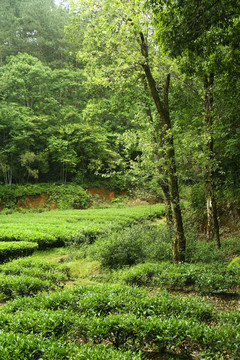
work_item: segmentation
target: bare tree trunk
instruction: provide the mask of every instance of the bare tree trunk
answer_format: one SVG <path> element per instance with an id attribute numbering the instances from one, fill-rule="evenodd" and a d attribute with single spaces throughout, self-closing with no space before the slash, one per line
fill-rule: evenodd
<path id="1" fill-rule="evenodd" d="M 204 178 L 205 186 L 206 201 L 207 211 L 207 242 L 212 241 L 215 235 L 219 249 L 221 247 L 219 229 L 219 225 L 217 215 L 217 209 L 215 197 L 214 176 L 212 167 L 213 159 L 213 142 L 214 144 L 212 133 L 213 118 L 212 116 L 213 96 L 212 91 L 214 80 L 214 74 L 210 74 L 209 76 L 205 76 L 204 83 L 204 96 L 203 100 L 204 112 L 204 119 L 206 127 L 207 135 L 207 152 L 205 170 Z"/>
<path id="2" fill-rule="evenodd" d="M 169 183 L 171 196 L 171 200 L 173 207 L 173 213 L 175 236 L 173 247 L 173 259 L 175 263 L 181 262 L 185 262 L 185 256 L 186 240 L 184 234 L 183 224 L 179 198 L 178 179 L 177 180 L 174 147 L 169 111 L 168 96 L 170 80 L 170 74 L 168 74 L 165 83 L 163 97 L 163 101 L 161 101 L 159 93 L 148 62 L 148 48 L 142 33 L 140 33 L 139 43 L 141 47 L 141 51 L 145 61 L 142 65 L 152 97 L 159 115 L 160 121 L 162 141 L 161 145 L 166 146 L 165 158 L 168 166 Z"/>

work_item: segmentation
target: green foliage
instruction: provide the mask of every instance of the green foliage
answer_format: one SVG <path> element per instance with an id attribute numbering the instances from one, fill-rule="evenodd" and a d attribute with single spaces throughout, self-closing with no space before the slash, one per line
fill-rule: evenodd
<path id="1" fill-rule="evenodd" d="M 37 213 L 29 213 L 25 214 L 17 213 L 6 215 L 0 215 L 0 221 L 1 225 L 0 232 L 0 238 L 2 241 L 25 240 L 39 243 L 39 249 L 43 249 L 49 247 L 68 245 L 74 245 L 79 246 L 84 243 L 88 242 L 92 242 L 101 234 L 107 234 L 114 230 L 119 230 L 132 224 L 141 222 L 147 219 L 152 219 L 164 215 L 164 204 L 158 204 L 151 206 L 137 206 L 133 208 L 123 208 L 99 209 L 71 210 Z"/>
<path id="2" fill-rule="evenodd" d="M 2 331 L 0 333 L 0 355 L 2 360 L 34 359 L 55 360 L 63 359 L 76 360 L 86 359 L 87 360 L 103 360 L 101 359 L 112 360 L 116 359 L 123 360 L 140 360 L 141 356 L 128 351 L 129 352 L 118 351 L 103 345 L 77 345 L 59 340 L 55 341 L 51 339 L 42 338 L 35 335 L 29 334 L 27 335 L 21 334 L 6 333 Z"/>
<path id="3" fill-rule="evenodd" d="M 230 236 L 226 238 L 223 238 L 220 250 L 214 242 L 206 243 L 203 239 L 199 238 L 198 234 L 191 232 L 187 232 L 188 239 L 188 244 L 186 252 L 186 258 L 188 262 L 197 263 L 199 262 L 204 263 L 215 263 L 213 262 L 221 263 L 227 265 L 229 259 L 236 255 L 236 254 L 240 253 L 240 247 L 239 240 L 238 236 Z"/>
<path id="4" fill-rule="evenodd" d="M 238 267 L 240 266 L 240 257 L 238 257 L 234 258 L 230 263 L 229 266 L 233 266 L 234 265 Z"/>
<path id="5" fill-rule="evenodd" d="M 47 280 L 43 280 L 29 276 L 23 275 L 0 275 L 0 296 L 1 300 L 5 300 L 13 298 L 19 296 L 25 296 L 34 294 L 40 291 L 49 291 L 55 287 L 51 282 Z"/>
<path id="6" fill-rule="evenodd" d="M 19 241 L 17 242 L 0 242 L 0 263 L 2 263 L 8 261 L 12 259 L 30 255 L 38 248 L 38 244 L 36 243 L 24 241 Z"/>
<path id="7" fill-rule="evenodd" d="M 38 59 L 26 53 L 20 53 L 9 58 L 9 62 L 2 67 L 0 73 L 0 96 L 2 100 L 0 107 L 0 133 L 2 140 L 0 151 L 0 164 L 1 176 L 5 184 L 20 183 L 28 182 L 30 178 L 55 181 L 59 180 L 63 182 L 72 179 L 77 175 L 83 178 L 98 176 L 106 172 L 111 172 L 120 158 L 101 127 L 94 124 L 89 125 L 87 121 L 82 122 L 82 112 L 87 100 L 83 83 L 83 75 L 82 70 L 53 70 Z"/>
<path id="8" fill-rule="evenodd" d="M 70 274 L 68 266 L 46 261 L 39 258 L 28 258 L 26 259 L 20 259 L 12 261 L 9 263 L 5 264 L 0 267 L 0 273 L 8 275 L 25 275 L 34 277 L 45 280 L 49 280 L 55 284 L 56 286 L 63 282 L 67 281 L 70 277 Z"/>
<path id="9" fill-rule="evenodd" d="M 239 52 L 236 45 L 239 34 L 239 4 L 231 0 L 225 0 L 218 2 L 205 0 L 200 2 L 192 1 L 154 1 L 149 0 L 148 4 L 154 10 L 155 18 L 155 28 L 158 42 L 170 56 L 176 60 L 185 77 L 182 84 L 184 90 L 180 95 L 178 86 L 173 97 L 174 110 L 174 116 L 177 120 L 178 139 L 179 143 L 176 147 L 186 162 L 182 161 L 181 168 L 184 166 L 183 176 L 188 178 L 191 183 L 195 182 L 193 194 L 197 198 L 192 198 L 194 207 L 202 205 L 202 186 L 203 176 L 206 172 L 204 167 L 209 159 L 209 154 L 205 149 L 211 136 L 214 141 L 214 147 L 210 163 L 218 189 L 218 198 L 220 202 L 224 200 L 232 201 L 239 198 L 239 133 L 237 105 L 239 101 Z M 214 73 L 214 83 L 212 87 L 212 107 L 211 111 L 212 123 L 209 129 L 201 123 L 202 111 L 198 108 L 202 104 L 204 79 Z M 190 164 L 192 176 L 188 169 Z M 183 133 L 178 132 L 181 127 Z M 200 186 L 197 192 L 196 186 Z M 190 77 L 186 79 L 186 74 Z"/>
<path id="10" fill-rule="evenodd" d="M 238 268 L 233 268 L 229 269 L 226 265 L 216 263 L 211 265 L 205 264 L 180 264 L 177 266 L 164 262 L 160 264 L 139 264 L 127 270 L 122 270 L 115 274 L 116 278 L 121 280 L 125 284 L 143 286 L 160 286 L 175 289 L 181 289 L 188 288 L 205 293 L 216 293 L 236 291 L 240 284 L 239 275 L 240 272 Z"/>
<path id="11" fill-rule="evenodd" d="M 225 325 L 222 317 L 215 314 L 212 308 L 197 299 L 186 299 L 182 301 L 166 292 L 160 292 L 149 295 L 147 290 L 118 286 L 82 285 L 72 289 L 68 289 L 54 294 L 39 295 L 35 298 L 27 298 L 17 299 L 4 306 L 0 313 L 0 327 L 6 334 L 21 334 L 21 338 L 26 341 L 28 336 L 35 335 L 35 339 L 41 338 L 42 342 L 51 341 L 54 348 L 57 339 L 60 343 L 71 340 L 70 344 L 77 347 L 80 339 L 82 344 L 94 344 L 99 349 L 98 345 L 103 343 L 109 347 L 124 350 L 131 350 L 133 360 L 135 356 L 134 352 L 143 349 L 147 345 L 149 350 L 159 351 L 164 350 L 170 350 L 176 352 L 186 352 L 190 354 L 193 350 L 198 352 L 204 360 L 206 355 L 218 360 L 220 354 L 225 354 L 235 359 L 239 350 L 238 332 L 239 324 L 235 326 L 235 332 L 232 331 L 233 312 L 227 320 L 225 316 Z M 35 341 L 34 346 L 39 349 Z"/>
<path id="12" fill-rule="evenodd" d="M 154 3 L 156 25 L 158 38 L 167 50 L 175 57 L 181 56 L 184 64 L 184 70 L 186 71 L 204 74 L 213 71 L 220 72 L 224 70 L 230 65 L 232 59 L 232 66 L 237 65 L 238 60 L 235 53 L 235 44 L 237 33 L 236 28 L 239 24 L 239 5 L 233 1 L 225 0 L 217 4 L 213 1 L 204 0 L 200 3 L 195 3 L 188 1 L 184 4 L 180 1 L 158 1 Z"/>
<path id="13" fill-rule="evenodd" d="M 63 283 L 67 281 L 70 277 L 69 271 L 68 267 L 50 262 L 44 261 L 37 259 L 26 259 L 19 259 L 0 266 L 0 295 L 1 301 L 19 296 L 24 296 L 36 294 L 37 292 L 44 291 L 49 291 L 61 287 Z"/>
<path id="14" fill-rule="evenodd" d="M 12 185 L 11 187 L 5 186 L 0 186 L 0 198 L 4 205 L 9 208 L 16 206 L 18 198 L 22 200 L 24 206 L 24 197 L 30 196 L 45 194 L 47 195 L 46 203 L 45 205 L 47 210 L 50 206 L 50 205 L 56 202 L 59 209 L 65 209 L 74 208 L 78 209 L 87 208 L 90 203 L 90 196 L 86 194 L 86 192 L 80 185 L 72 184 L 50 183 L 43 184 L 38 184 L 16 185 Z"/>
<path id="15" fill-rule="evenodd" d="M 201 211 L 205 206 L 205 193 L 204 184 L 196 183 L 198 184 L 194 184 L 191 188 L 191 205 L 194 211 L 195 210 Z"/>
<path id="16" fill-rule="evenodd" d="M 21 298 L 8 303 L 4 308 L 7 313 L 13 313 L 17 311 L 25 311 L 29 309 L 36 310 L 46 309 L 53 310 L 67 309 L 70 313 L 72 312 L 84 314 L 88 316 L 106 316 L 112 313 L 125 313 L 134 314 L 145 318 L 151 316 L 175 316 L 181 318 L 194 318 L 199 321 L 208 322 L 216 318 L 213 309 L 208 305 L 196 298 L 183 299 L 180 303 L 178 298 L 165 291 L 156 291 L 151 297 L 146 289 L 132 288 L 121 285 L 78 285 L 73 289 L 69 289 L 46 296 L 41 293 L 34 298 Z"/>
<path id="17" fill-rule="evenodd" d="M 2 16 L 0 21 L 1 27 L 0 35 L 1 51 L 1 60 L 4 64 L 9 56 L 18 54 L 18 52 L 26 52 L 36 57 L 40 60 L 54 67 L 61 67 L 71 65 L 72 56 L 68 56 L 72 47 L 64 36 L 64 27 L 69 21 L 69 14 L 66 8 L 57 5 L 51 0 L 16 1 L 12 2 L 2 0 Z"/>
<path id="18" fill-rule="evenodd" d="M 45 66 L 36 58 L 25 53 L 23 54 L 19 53 L 17 56 L 13 56 L 10 58 L 8 63 L 4 68 L 1 79 L 3 98 L 12 103 L 17 103 L 22 106 L 25 106 L 33 110 L 39 107 L 42 99 L 46 102 L 49 94 L 48 89 L 48 84 L 50 84 L 51 71 L 49 67 Z M 42 106 L 44 106 L 43 102 Z"/>
<path id="19" fill-rule="evenodd" d="M 134 225 L 124 230 L 113 233 L 107 238 L 106 237 L 98 239 L 92 247 L 88 251 L 89 255 L 96 259 L 100 260 L 101 264 L 110 268 L 119 268 L 125 266 L 130 266 L 139 262 L 169 260 L 172 256 L 171 246 L 172 242 L 171 235 L 170 236 L 160 227 L 144 224 Z"/>

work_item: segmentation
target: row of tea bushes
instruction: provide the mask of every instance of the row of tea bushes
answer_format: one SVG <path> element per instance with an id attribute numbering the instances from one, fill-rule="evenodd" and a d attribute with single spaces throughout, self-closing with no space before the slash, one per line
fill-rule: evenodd
<path id="1" fill-rule="evenodd" d="M 70 272 L 67 266 L 37 259 L 22 258 L 0 266 L 0 300 L 6 300 L 20 296 L 32 295 L 44 291 L 48 291 L 56 289 L 62 286 L 70 277 Z"/>
<path id="2" fill-rule="evenodd" d="M 21 298 L 8 303 L 5 307 L 5 312 L 12 313 L 19 311 L 24 311 L 29 309 L 38 310 L 44 309 L 53 310 L 65 310 L 89 316 L 106 316 L 111 314 L 124 313 L 134 314 L 141 317 L 156 316 L 173 316 L 181 318 L 190 318 L 205 322 L 216 321 L 216 315 L 211 306 L 196 298 L 189 298 L 183 299 L 179 303 L 179 299 L 166 291 L 157 291 L 154 296 L 150 296 L 147 290 L 118 285 L 113 286 L 105 285 L 79 285 L 70 290 L 68 289 L 48 295 L 40 294 L 34 298 Z"/>
<path id="3" fill-rule="evenodd" d="M 40 291 L 49 291 L 55 288 L 54 284 L 47 280 L 42 280 L 34 277 L 22 275 L 17 276 L 17 275 L 11 276 L 13 275 L 4 275 L 0 274 L 0 300 L 2 301 L 10 299 L 18 296 L 22 296 L 31 295 L 36 293 Z"/>
<path id="4" fill-rule="evenodd" d="M 23 259 L 18 259 L 8 263 L 0 266 L 0 273 L 8 275 L 25 275 L 39 278 L 45 280 L 49 280 L 57 284 L 69 280 L 70 276 L 70 270 L 68 266 L 64 264 L 55 263 L 51 261 L 44 260 L 39 258 L 21 258 Z"/>
<path id="5" fill-rule="evenodd" d="M 0 242 L 0 263 L 3 263 L 12 259 L 26 256 L 30 255 L 38 248 L 38 244 L 33 242 L 23 241 L 15 242 L 17 241 L 12 241 L 10 242 Z"/>
<path id="6" fill-rule="evenodd" d="M 3 331 L 0 331 L 0 356 L 1 360 L 23 360 L 27 359 L 40 360 L 40 359 L 47 360 L 62 360 L 66 359 L 71 360 L 117 360 L 140 360 L 142 357 L 129 351 L 122 351 L 107 347 L 103 345 L 76 345 L 68 342 L 60 341 L 55 341 L 52 339 L 48 339 L 29 334 L 27 335 L 23 334 L 7 333 Z"/>
<path id="7" fill-rule="evenodd" d="M 134 358 L 134 352 L 145 349 L 157 351 L 171 351 L 188 353 L 195 352 L 203 359 L 238 359 L 240 347 L 239 337 L 240 325 L 231 321 L 235 314 L 229 317 L 230 322 L 225 319 L 223 323 L 221 315 L 217 314 L 205 304 L 207 312 L 204 316 L 195 314 L 198 304 L 203 315 L 204 303 L 197 300 L 172 301 L 172 311 L 167 312 L 167 306 L 171 307 L 169 299 L 174 297 L 165 292 L 154 295 L 148 295 L 146 290 L 117 286 L 86 285 L 63 291 L 55 294 L 39 295 L 35 298 L 16 299 L 3 307 L 0 313 L 0 329 L 6 333 L 19 334 L 24 337 L 34 334 L 36 338 L 57 340 L 74 343 L 104 344 L 125 351 L 129 350 L 133 351 L 132 358 Z M 167 300 L 161 302 L 161 296 Z"/>
<path id="8" fill-rule="evenodd" d="M 125 269 L 116 271 L 113 276 L 114 281 L 117 280 L 124 284 L 142 286 L 155 286 L 166 287 L 173 290 L 184 289 L 191 289 L 197 291 L 208 293 L 209 292 L 234 292 L 239 290 L 240 284 L 240 267 L 234 266 L 229 267 L 224 264 L 219 263 L 207 264 L 197 264 L 181 263 L 177 265 L 167 262 L 164 262 L 156 264 L 148 263 L 135 265 L 135 266 Z"/>
<path id="9" fill-rule="evenodd" d="M 65 244 L 79 244 L 87 241 L 91 243 L 101 234 L 105 234 L 115 230 L 121 229 L 135 223 L 141 222 L 145 220 L 159 217 L 164 215 L 164 204 L 157 204 L 150 206 L 137 206 L 133 208 L 124 208 L 73 210 L 45 212 L 40 214 L 30 213 L 22 214 L 16 213 L 8 215 L 0 215 L 0 241 L 24 241 L 37 242 L 40 250 L 49 247 L 63 246 Z"/>

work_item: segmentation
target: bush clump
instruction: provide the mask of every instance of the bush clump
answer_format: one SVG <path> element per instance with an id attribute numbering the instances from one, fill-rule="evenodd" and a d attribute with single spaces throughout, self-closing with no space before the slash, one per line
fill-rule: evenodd
<path id="1" fill-rule="evenodd" d="M 156 226 L 152 226 L 147 223 L 143 223 L 141 224 L 133 225 L 121 231 L 112 233 L 108 238 L 104 237 L 100 238 L 88 249 L 89 256 L 101 261 L 101 265 L 114 269 L 133 265 L 147 261 L 155 261 L 170 260 L 172 257 L 172 252 L 171 235 L 163 228 Z"/>
<path id="2" fill-rule="evenodd" d="M 66 359 L 73 360 L 103 360 L 101 359 L 113 360 L 117 359 L 122 360 L 140 360 L 141 356 L 128 351 L 119 351 L 103 345 L 92 345 L 88 344 L 84 345 L 77 345 L 62 341 L 49 339 L 38 337 L 34 334 L 17 334 L 0 331 L 0 356 L 1 360 L 37 359 L 52 360 Z"/>

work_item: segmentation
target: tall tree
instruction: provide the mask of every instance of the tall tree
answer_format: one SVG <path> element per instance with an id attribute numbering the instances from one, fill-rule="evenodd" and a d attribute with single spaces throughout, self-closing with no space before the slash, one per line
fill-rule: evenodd
<path id="1" fill-rule="evenodd" d="M 203 114 L 206 143 L 204 174 L 207 211 L 207 241 L 211 241 L 215 235 L 220 248 L 219 226 L 218 223 L 214 184 L 214 138 L 213 134 L 214 118 L 214 79 L 222 72 L 227 72 L 230 70 L 229 63 L 229 57 L 233 62 L 233 67 L 236 67 L 238 50 L 237 49 L 237 34 L 239 34 L 239 11 L 240 5 L 231 0 L 211 1 L 168 1 L 155 1 L 151 3 L 155 9 L 155 15 L 157 34 L 159 40 L 172 57 L 178 58 L 184 72 L 190 75 L 195 75 L 202 80 L 203 93 L 202 97 L 203 101 Z"/>
<path id="2" fill-rule="evenodd" d="M 72 26 L 69 27 L 69 32 L 73 33 L 73 38 L 79 44 L 80 32 L 82 41 L 78 56 L 79 60 L 84 61 L 86 65 L 86 71 L 90 79 L 96 83 L 100 82 L 108 87 L 115 85 L 119 87 L 129 76 L 138 73 L 140 77 L 145 76 L 151 96 L 156 108 L 161 129 L 161 137 L 160 144 L 162 148 L 162 154 L 165 158 L 168 171 L 169 183 L 173 208 L 174 225 L 176 234 L 173 248 L 174 258 L 174 262 L 184 261 L 185 257 L 185 240 L 179 199 L 178 182 L 176 173 L 175 154 L 170 118 L 168 97 L 170 81 L 170 73 L 166 71 L 161 80 L 156 78 L 158 59 L 162 56 L 159 50 L 155 45 L 153 39 L 153 29 L 150 23 L 151 17 L 151 13 L 147 13 L 141 1 L 127 1 L 115 0 L 113 1 L 105 0 L 101 2 L 94 0 L 81 0 L 77 1 L 71 1 L 72 11 L 74 15 Z M 160 81 L 162 89 L 157 85 Z"/>

